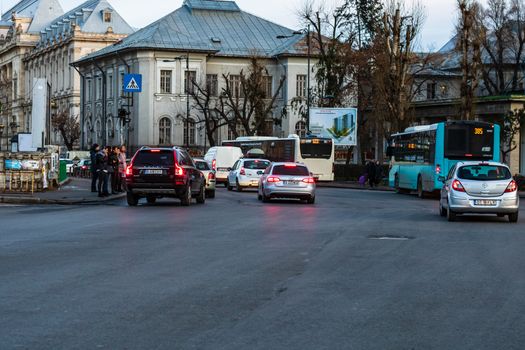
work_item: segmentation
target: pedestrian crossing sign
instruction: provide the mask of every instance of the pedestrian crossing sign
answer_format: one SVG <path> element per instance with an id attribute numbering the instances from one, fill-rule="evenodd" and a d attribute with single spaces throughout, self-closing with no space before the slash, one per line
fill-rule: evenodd
<path id="1" fill-rule="evenodd" d="M 123 87 L 123 91 L 126 92 L 142 92 L 142 75 L 140 74 L 125 74 L 124 76 Z"/>

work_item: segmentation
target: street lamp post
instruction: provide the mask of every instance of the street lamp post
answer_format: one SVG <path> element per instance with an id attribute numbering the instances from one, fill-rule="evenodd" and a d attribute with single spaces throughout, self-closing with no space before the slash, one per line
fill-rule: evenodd
<path id="1" fill-rule="evenodd" d="M 310 25 L 308 25 L 306 29 L 307 43 L 307 102 L 307 107 L 306 128 L 308 133 L 310 129 L 310 116 L 311 94 L 311 90 L 310 86 L 311 74 L 310 72 L 311 68 L 311 50 L 310 29 Z M 295 31 L 289 35 L 279 35 L 275 38 L 280 39 L 285 39 L 290 38 L 296 35 L 300 35 L 305 34 L 304 31 Z"/>

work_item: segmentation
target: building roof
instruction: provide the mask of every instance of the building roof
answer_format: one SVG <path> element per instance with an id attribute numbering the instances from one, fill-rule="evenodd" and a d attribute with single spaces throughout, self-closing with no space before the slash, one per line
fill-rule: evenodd
<path id="1" fill-rule="evenodd" d="M 241 10 L 234 1 L 208 0 L 186 0 L 180 8 L 113 45 L 92 54 L 79 61 L 80 62 L 126 50 L 153 49 L 157 50 L 161 49 L 177 51 L 204 52 L 214 52 L 219 56 L 244 57 L 256 55 L 266 57 L 270 57 L 282 54 L 295 55 L 304 55 L 304 45 L 300 44 L 305 35 L 293 35 L 294 31 L 287 28 Z M 280 36 L 291 36 L 285 39 L 276 39 Z"/>
<path id="2" fill-rule="evenodd" d="M 53 19 L 63 14 L 64 12 L 58 0 L 21 0 L 10 9 L 3 14 L 2 13 L 1 21 L 2 25 L 11 25 L 12 23 L 11 18 L 14 13 L 18 17 L 27 18 L 31 18 L 32 20 L 31 24 L 28 30 L 30 32 L 38 32 L 43 28 L 51 23 Z"/>

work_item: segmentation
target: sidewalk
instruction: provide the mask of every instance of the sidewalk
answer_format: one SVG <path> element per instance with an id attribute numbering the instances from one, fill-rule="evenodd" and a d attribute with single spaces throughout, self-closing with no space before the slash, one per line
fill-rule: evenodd
<path id="1" fill-rule="evenodd" d="M 0 193 L 0 203 L 19 204 L 54 204 L 65 205 L 88 204 L 99 204 L 125 197 L 125 193 L 121 193 L 100 198 L 97 193 L 92 193 L 90 188 L 91 184 L 91 180 L 82 178 L 70 178 L 70 180 L 68 181 L 57 190 L 34 193 L 33 195 L 25 193 Z"/>
<path id="2" fill-rule="evenodd" d="M 360 185 L 357 181 L 335 181 L 331 182 L 321 182 L 317 183 L 317 187 L 333 188 L 350 189 L 363 190 L 386 191 L 394 191 L 394 189 L 387 186 L 379 186 L 372 188 L 369 187 L 368 184 L 364 186 Z M 525 198 L 525 192 L 519 192 L 520 198 Z"/>

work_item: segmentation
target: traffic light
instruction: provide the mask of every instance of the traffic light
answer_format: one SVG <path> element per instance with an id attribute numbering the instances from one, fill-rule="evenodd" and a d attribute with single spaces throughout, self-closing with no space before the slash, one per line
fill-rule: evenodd
<path id="1" fill-rule="evenodd" d="M 127 110 L 123 108 L 120 108 L 118 112 L 118 116 L 121 120 L 123 124 L 125 124 L 130 122 L 130 118 L 128 117 L 130 114 L 131 113 Z"/>

